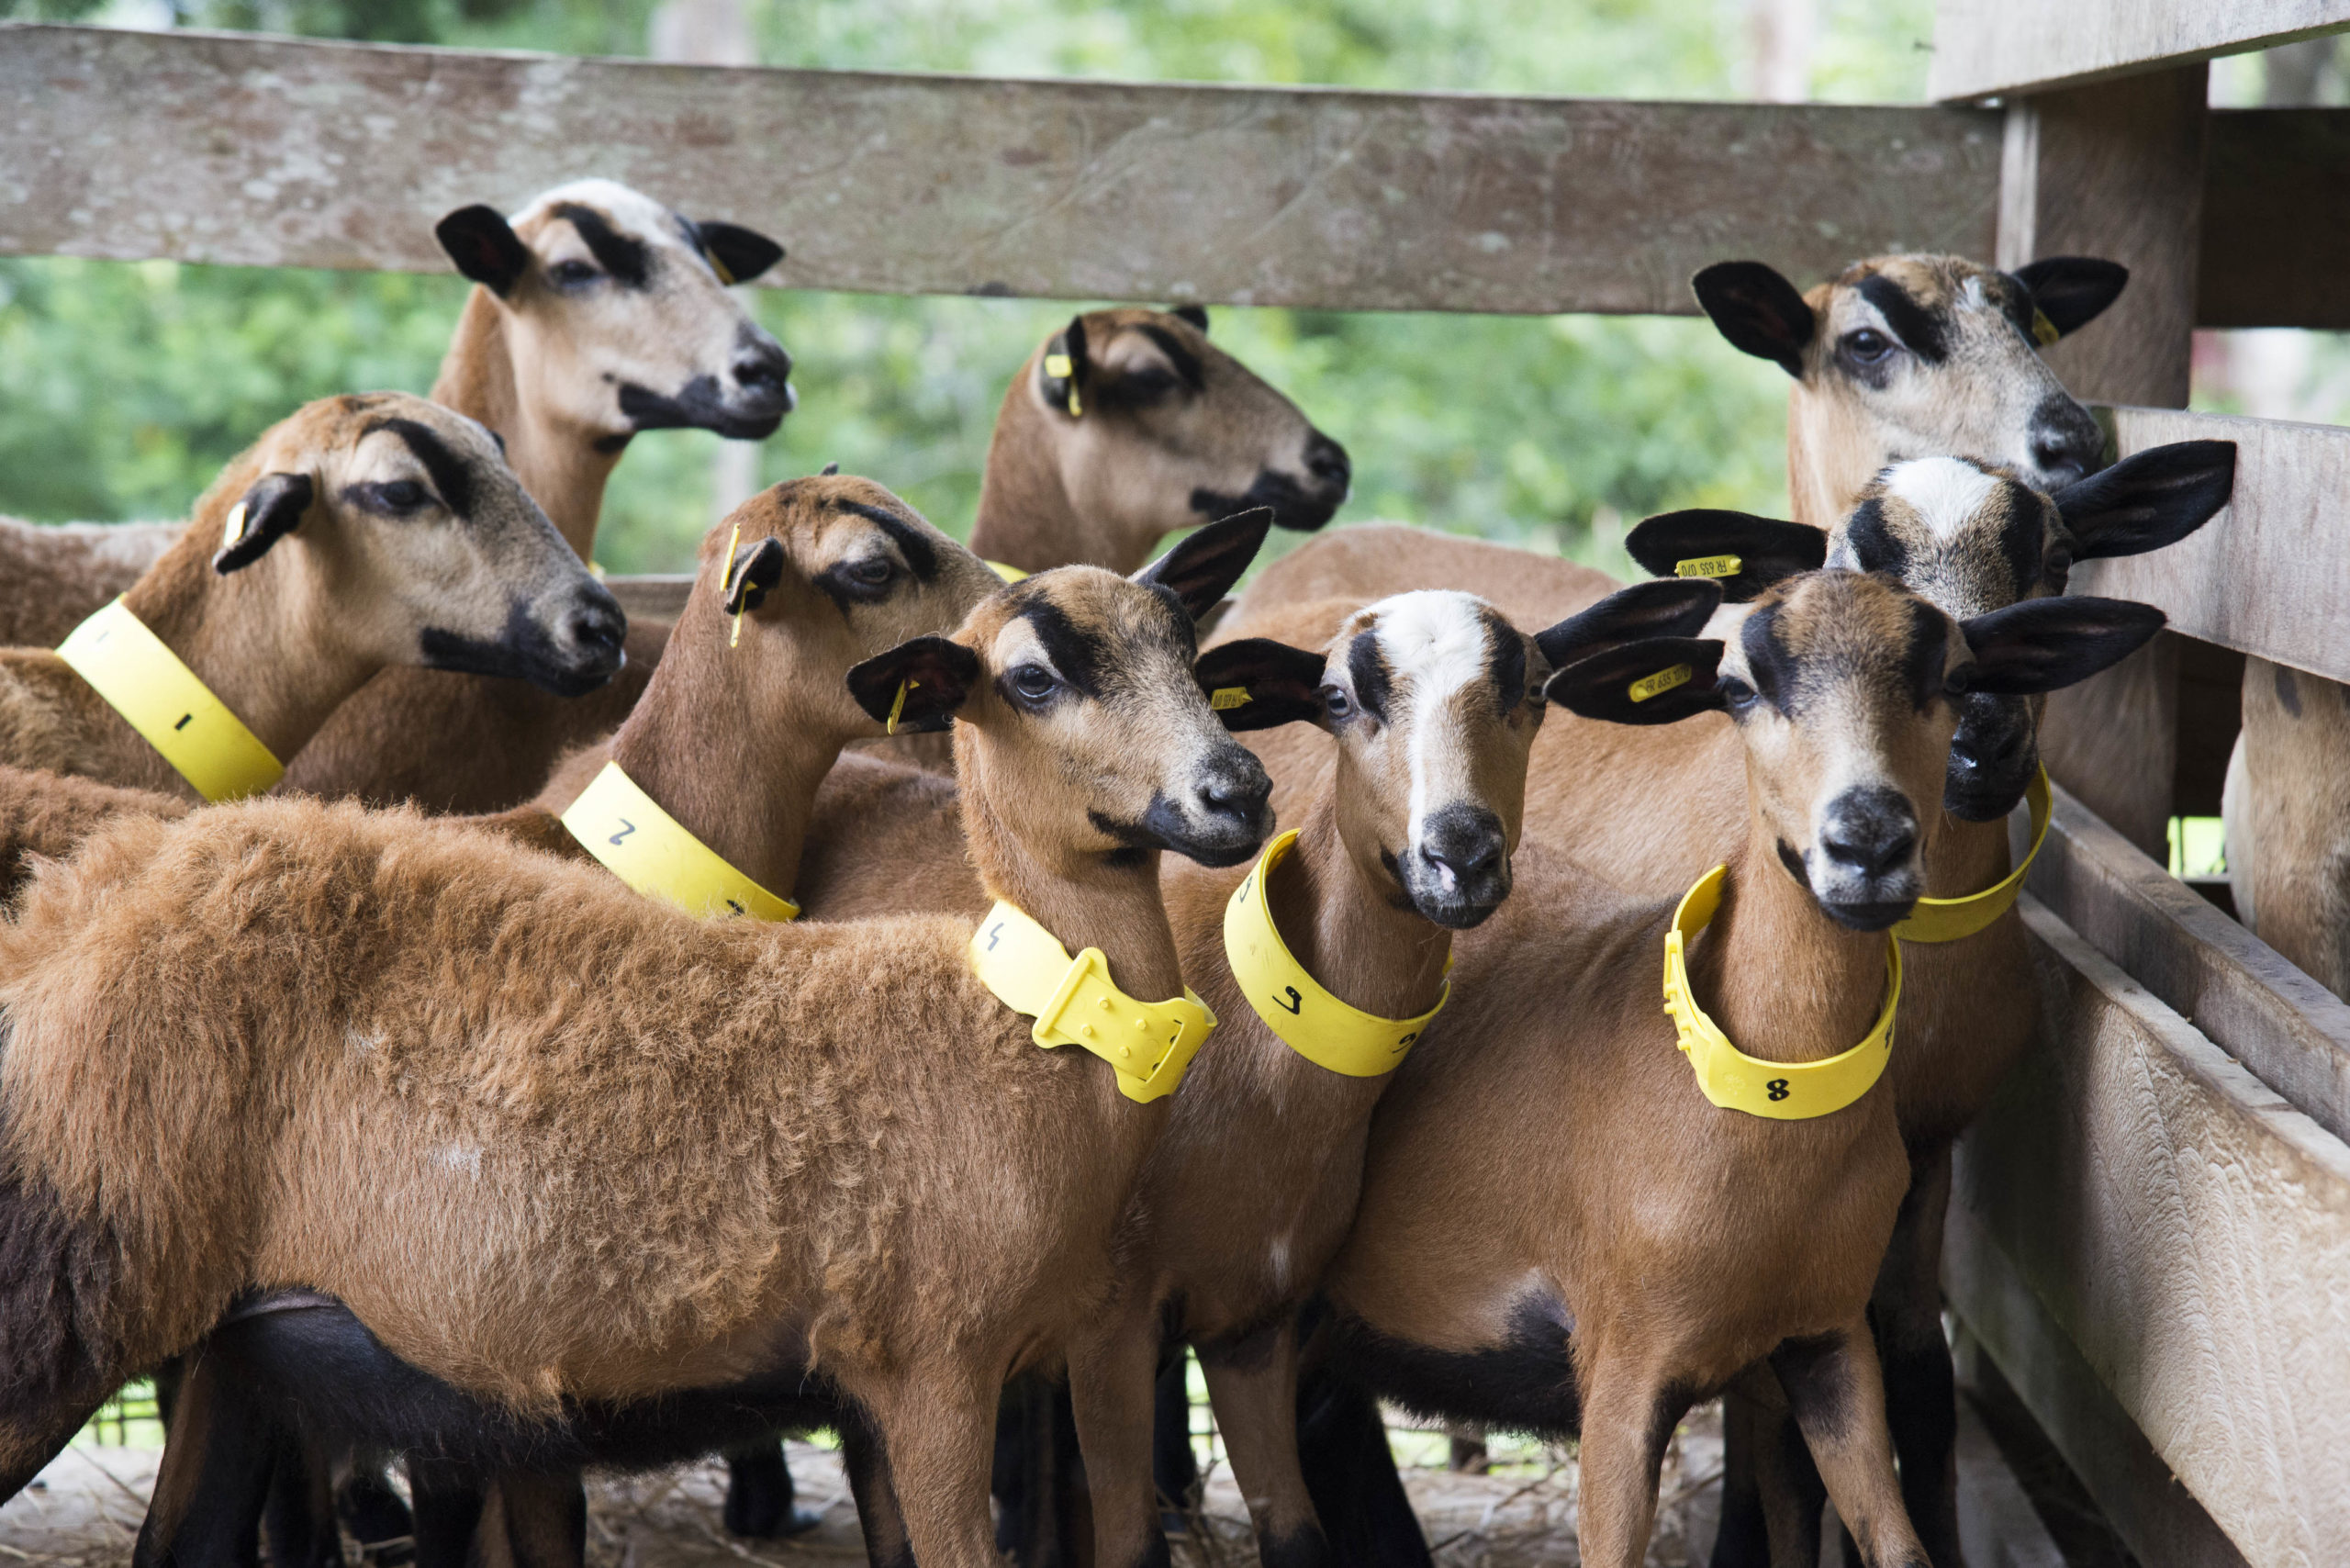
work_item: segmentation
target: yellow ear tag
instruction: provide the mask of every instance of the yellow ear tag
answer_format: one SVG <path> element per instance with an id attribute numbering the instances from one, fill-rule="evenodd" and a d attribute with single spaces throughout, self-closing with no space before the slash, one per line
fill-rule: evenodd
<path id="1" fill-rule="evenodd" d="M 226 548 L 237 543 L 242 533 L 248 514 L 247 503 L 241 500 L 230 510 L 227 516 L 222 541 L 222 548 Z"/>
<path id="2" fill-rule="evenodd" d="M 1630 700 L 1635 702 L 1644 701 L 1687 683 L 1694 678 L 1694 669 L 1686 663 L 1674 666 L 1632 683 L 1629 688 Z"/>
<path id="3" fill-rule="evenodd" d="M 920 689 L 918 680 L 901 680 L 887 722 L 886 733 L 894 736 L 900 722 L 908 691 Z"/>
<path id="4" fill-rule="evenodd" d="M 738 280 L 715 253 L 705 249 L 704 255 L 714 273 L 723 285 L 731 286 L 736 284 Z"/>
<path id="5" fill-rule="evenodd" d="M 1253 700 L 1251 694 L 1245 688 L 1230 687 L 1215 689 L 1211 696 L 1211 708 L 1214 711 L 1221 711 L 1237 709 Z"/>
<path id="6" fill-rule="evenodd" d="M 1732 553 L 1716 555 L 1682 559 L 1675 563 L 1674 577 L 1681 577 L 1723 578 L 1738 575 L 1742 569 L 1742 557 Z"/>
<path id="7" fill-rule="evenodd" d="M 738 521 L 732 528 L 726 553 L 726 564 L 722 572 L 721 596 L 722 605 L 732 600 L 735 585 L 736 554 L 740 537 L 741 525 Z M 743 614 L 739 609 L 730 609 L 728 612 L 732 622 L 729 643 L 730 649 L 738 645 Z"/>
<path id="8" fill-rule="evenodd" d="M 1072 359 L 1065 353 L 1050 353 L 1046 356 L 1044 367 L 1047 376 L 1065 381 L 1068 385 L 1067 409 L 1072 418 L 1081 418 L 1082 411 Z"/>
<path id="9" fill-rule="evenodd" d="M 2040 346 L 2043 348 L 2054 344 L 2062 336 L 2061 332 L 2042 311 L 2035 308 L 2032 323 L 2032 335 Z"/>

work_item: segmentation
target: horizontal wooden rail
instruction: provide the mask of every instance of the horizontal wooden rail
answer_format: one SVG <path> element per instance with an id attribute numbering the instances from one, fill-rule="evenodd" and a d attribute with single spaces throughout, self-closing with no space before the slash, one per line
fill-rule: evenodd
<path id="1" fill-rule="evenodd" d="M 2234 441 L 2240 451 L 2232 505 L 2186 541 L 2145 555 L 2081 564 L 2072 573 L 2071 590 L 2135 599 L 2161 607 L 2179 633 L 2344 682 L 2350 676 L 2350 559 L 2342 549 L 2341 510 L 2350 492 L 2350 428 L 2299 424 L 2176 410 L 2121 407 L 2106 411 L 2121 455 L 2170 442 L 2207 437 Z"/>
<path id="2" fill-rule="evenodd" d="M 1997 117 L 1953 108 L 1676 104 L 715 68 L 209 35 L 0 26 L 0 252 L 291 265 L 442 270 L 430 220 L 468 201 L 511 206 L 564 179 L 599 174 L 642 187 L 685 211 L 757 225 L 789 247 L 782 281 L 822 288 L 1396 309 L 1688 312 L 1690 274 L 1725 256 L 1764 255 L 1795 275 L 1818 278 L 1860 254 L 1899 248 L 1990 253 L 2000 150 Z"/>
<path id="3" fill-rule="evenodd" d="M 2350 1149 L 2284 1100 L 2037 902 L 2023 902 L 2042 986 L 2046 1041 L 2009 1081 L 1959 1150 L 1952 1249 L 1960 1254 L 1978 1229 L 2160 1457 L 2247 1561 L 2261 1567 L 2331 1562 L 2350 1535 Z M 1963 1314 L 1970 1281 L 1983 1276 L 1963 1255 L 1952 1271 Z"/>
<path id="4" fill-rule="evenodd" d="M 1956 101 L 2041 91 L 2266 48 L 2350 27 L 2350 0 L 1939 0 L 1928 91 L 1937 100 Z"/>
<path id="5" fill-rule="evenodd" d="M 681 613 L 694 579 L 693 574 L 650 574 L 610 577 L 604 581 L 629 617 L 674 622 Z"/>

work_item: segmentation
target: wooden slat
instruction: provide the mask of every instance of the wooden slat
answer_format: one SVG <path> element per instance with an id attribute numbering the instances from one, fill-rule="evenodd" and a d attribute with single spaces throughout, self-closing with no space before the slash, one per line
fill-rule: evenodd
<path id="1" fill-rule="evenodd" d="M 1943 1277 L 1947 1300 L 1972 1342 L 1958 1347 L 1961 1383 L 1968 1383 L 1968 1353 L 1985 1355 L 2137 1560 L 2148 1568 L 2241 1568 L 2246 1560 L 2170 1471 L 2018 1274 L 2014 1265 L 1967 1209 L 1953 1205 L 1946 1227 Z M 1967 1402 L 1961 1400 L 1963 1445 Z M 1969 1562 L 1978 1562 L 1969 1541 Z"/>
<path id="2" fill-rule="evenodd" d="M 636 185 L 685 210 L 761 227 L 789 248 L 779 279 L 792 286 L 1390 309 L 1691 312 L 1688 275 L 1724 256 L 1758 255 L 1807 280 L 1875 251 L 1990 252 L 1998 151 L 1997 118 L 1945 108 L 1680 104 L 966 78 L 699 67 L 201 35 L 0 26 L 0 252 L 291 265 L 443 270 L 430 222 L 465 202 L 513 205 L 562 180 L 596 173 Z"/>
<path id="3" fill-rule="evenodd" d="M 2180 633 L 2341 681 L 2350 680 L 2350 556 L 2343 549 L 2341 510 L 2350 492 L 2350 429 L 2153 409 L 2116 408 L 2109 414 L 2122 455 L 2172 442 L 2212 437 L 2238 442 L 2239 463 L 2232 504 L 2187 540 L 2146 555 L 2080 564 L 2073 571 L 2070 590 L 2137 599 L 2161 607 Z"/>
<path id="4" fill-rule="evenodd" d="M 628 616 L 673 622 L 680 615 L 694 578 L 692 574 L 654 574 L 650 575 L 617 576 L 607 578 L 605 583 Z"/>
<path id="5" fill-rule="evenodd" d="M 2074 931 L 2333 1136 L 2350 1140 L 2350 1007 L 2154 862 L 2060 789 L 2047 843 L 2031 870 L 2027 887 Z"/>
<path id="6" fill-rule="evenodd" d="M 2040 977 L 2047 1040 L 2011 1078 L 1960 1147 L 1954 1202 L 1986 1230 L 2099 1382 L 2247 1560 L 2257 1565 L 2329 1562 L 2350 1534 L 2350 1149 L 2282 1099 L 2030 896 L 2022 905 Z"/>
<path id="7" fill-rule="evenodd" d="M 2210 121 L 2197 315 L 2199 325 L 2231 328 L 2285 326 L 2350 330 L 2350 224 L 2339 217 L 2350 211 L 2350 109 L 2244 109 L 2213 113 Z"/>
<path id="8" fill-rule="evenodd" d="M 1953 101 L 2037 92 L 2277 45 L 2350 28 L 2350 0 L 1939 0 L 1928 93 L 1937 100 Z"/>

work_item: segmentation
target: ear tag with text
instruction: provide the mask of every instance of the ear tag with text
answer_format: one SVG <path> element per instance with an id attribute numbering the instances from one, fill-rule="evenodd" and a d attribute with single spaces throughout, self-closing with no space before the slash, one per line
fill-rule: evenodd
<path id="1" fill-rule="evenodd" d="M 1215 689 L 1211 696 L 1211 707 L 1213 711 L 1221 711 L 1237 709 L 1254 700 L 1247 689 L 1238 687 L 1228 687 Z"/>
<path id="2" fill-rule="evenodd" d="M 222 549 L 236 544 L 243 532 L 248 514 L 248 504 L 241 500 L 233 506 L 227 516 L 222 541 Z"/>
<path id="3" fill-rule="evenodd" d="M 2042 349 L 2052 345 L 2061 339 L 2062 333 L 2042 311 L 2035 307 L 2031 330 L 2033 337 Z"/>
<path id="4" fill-rule="evenodd" d="M 1632 683 L 1628 689 L 1630 700 L 1635 702 L 1645 701 L 1689 682 L 1695 677 L 1691 665 L 1684 663 L 1673 666 Z"/>
<path id="5" fill-rule="evenodd" d="M 1715 579 L 1725 578 L 1738 575 L 1742 569 L 1742 557 L 1733 553 L 1678 560 L 1674 567 L 1674 577 L 1683 578 L 1698 577 Z"/>
<path id="6" fill-rule="evenodd" d="M 919 682 L 911 679 L 901 680 L 895 697 L 886 727 L 886 733 L 892 735 L 896 734 L 909 690 L 919 689 Z"/>
<path id="7" fill-rule="evenodd" d="M 1065 381 L 1068 385 L 1067 408 L 1071 418 L 1082 418 L 1082 409 L 1072 359 L 1067 353 L 1050 353 L 1045 358 L 1044 366 L 1046 376 Z"/>

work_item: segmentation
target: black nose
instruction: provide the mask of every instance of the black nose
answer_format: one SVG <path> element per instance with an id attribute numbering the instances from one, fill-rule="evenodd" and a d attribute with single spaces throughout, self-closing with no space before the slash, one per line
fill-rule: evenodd
<path id="1" fill-rule="evenodd" d="M 1507 894 L 1507 838 L 1499 818 L 1489 810 L 1464 802 L 1453 802 L 1430 814 L 1421 824 L 1417 856 L 1431 871 L 1449 872 L 1449 888 L 1439 879 L 1438 894 L 1464 903 L 1492 904 Z"/>
<path id="2" fill-rule="evenodd" d="M 591 585 L 564 621 L 564 630 L 574 649 L 583 657 L 606 658 L 620 654 L 626 633 L 625 614 L 610 594 L 599 585 Z"/>
<path id="3" fill-rule="evenodd" d="M 1839 866 L 1873 881 L 1902 869 L 1918 843 L 1916 818 L 1904 796 L 1880 786 L 1849 790 L 1830 806 L 1821 835 L 1821 851 Z"/>
<path id="4" fill-rule="evenodd" d="M 1272 785 L 1260 765 L 1250 770 L 1233 767 L 1220 771 L 1197 790 L 1200 804 L 1208 814 L 1227 817 L 1243 825 L 1254 824 L 1267 808 Z"/>
<path id="5" fill-rule="evenodd" d="M 793 363 L 789 353 L 778 343 L 768 342 L 738 353 L 730 368 L 735 382 L 745 392 L 779 398 L 787 392 Z"/>
<path id="6" fill-rule="evenodd" d="M 2044 399 L 2033 416 L 2031 449 L 2035 465 L 2051 476 L 2084 477 L 2098 466 L 2103 454 L 2103 433 L 2087 411 L 2068 397 L 2057 393 Z"/>
<path id="7" fill-rule="evenodd" d="M 1326 487 L 1342 490 L 1350 484 L 1351 469 L 1348 454 L 1338 442 L 1317 431 L 1308 440 L 1304 454 L 1304 465 L 1309 473 Z"/>

